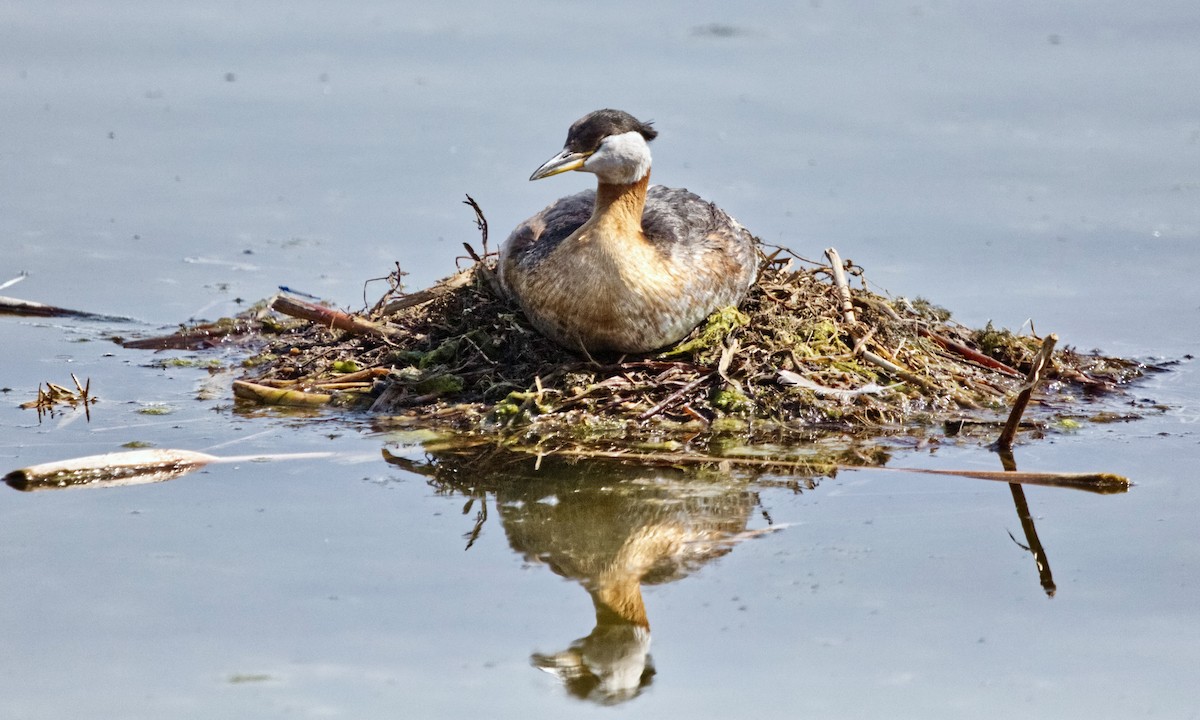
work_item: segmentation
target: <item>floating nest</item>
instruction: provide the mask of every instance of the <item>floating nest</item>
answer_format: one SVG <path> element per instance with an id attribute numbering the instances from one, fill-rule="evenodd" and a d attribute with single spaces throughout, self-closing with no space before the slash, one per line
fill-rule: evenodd
<path id="1" fill-rule="evenodd" d="M 661 458 L 721 455 L 721 447 L 782 447 L 832 430 L 845 437 L 920 434 L 920 428 L 997 427 L 1019 394 L 1044 339 L 994 328 L 971 329 L 952 321 L 948 312 L 922 300 L 891 298 L 870 290 L 861 269 L 830 252 L 828 263 L 810 261 L 779 247 L 762 256 L 760 278 L 740 307 L 721 309 L 678 344 L 652 354 L 620 357 L 579 355 L 553 344 L 536 331 L 499 289 L 485 239 L 483 256 L 471 251 L 472 265 L 421 292 L 405 293 L 399 268 L 389 278 L 389 288 L 373 307 L 353 315 L 281 295 L 260 312 L 226 322 L 230 333 L 252 329 L 265 341 L 234 388 L 237 395 L 252 402 L 297 405 L 335 404 L 370 411 L 393 425 L 454 431 L 541 454 L 586 449 L 589 453 L 646 454 Z M 1087 405 L 1087 400 L 1112 395 L 1147 369 L 1137 362 L 1065 349 L 1053 355 L 1029 415 L 1036 424 L 1125 417 Z"/>

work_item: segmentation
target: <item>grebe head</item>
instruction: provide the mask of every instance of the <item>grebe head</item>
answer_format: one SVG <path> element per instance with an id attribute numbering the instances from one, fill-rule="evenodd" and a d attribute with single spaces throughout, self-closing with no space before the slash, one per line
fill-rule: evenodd
<path id="1" fill-rule="evenodd" d="M 648 143 L 658 135 L 649 122 L 643 122 L 620 110 L 602 109 L 590 113 L 571 125 L 563 151 L 546 162 L 530 176 L 531 181 L 573 170 L 594 173 L 602 183 L 627 184 L 640 180 L 649 172 L 651 159 Z"/>

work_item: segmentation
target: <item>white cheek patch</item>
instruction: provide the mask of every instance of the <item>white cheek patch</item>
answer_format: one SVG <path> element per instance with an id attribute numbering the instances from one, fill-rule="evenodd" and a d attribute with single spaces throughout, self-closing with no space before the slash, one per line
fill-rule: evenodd
<path id="1" fill-rule="evenodd" d="M 651 159 L 649 148 L 644 137 L 635 131 L 607 137 L 601 143 L 597 151 L 587 158 L 581 170 L 596 174 L 601 181 L 614 184 L 629 184 L 642 179 L 650 169 Z"/>

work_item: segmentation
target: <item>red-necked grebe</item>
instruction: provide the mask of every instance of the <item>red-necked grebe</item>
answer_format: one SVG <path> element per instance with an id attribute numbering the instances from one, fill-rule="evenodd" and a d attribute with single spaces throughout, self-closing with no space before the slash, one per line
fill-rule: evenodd
<path id="1" fill-rule="evenodd" d="M 533 325 L 554 341 L 570 349 L 597 352 L 639 353 L 659 349 L 683 338 L 717 308 L 739 305 L 757 276 L 757 252 L 752 235 L 720 209 L 685 190 L 649 185 L 651 158 L 647 142 L 658 136 L 656 130 L 625 112 L 605 108 L 584 116 L 570 127 L 563 151 L 535 170 L 530 181 L 573 170 L 596 174 L 598 189 L 564 197 L 519 225 L 500 249 L 499 273 L 502 286 L 516 299 Z"/>

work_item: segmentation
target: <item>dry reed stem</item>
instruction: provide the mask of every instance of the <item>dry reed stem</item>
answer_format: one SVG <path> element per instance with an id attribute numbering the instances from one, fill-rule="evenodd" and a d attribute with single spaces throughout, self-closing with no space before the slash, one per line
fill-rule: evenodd
<path id="1" fill-rule="evenodd" d="M 826 249 L 825 253 L 830 262 L 834 281 L 841 303 L 841 310 L 843 318 L 848 325 L 855 326 L 856 318 L 843 262 L 837 250 L 831 247 Z"/>

